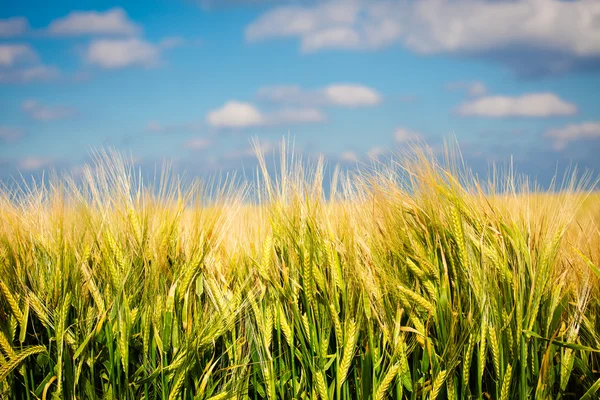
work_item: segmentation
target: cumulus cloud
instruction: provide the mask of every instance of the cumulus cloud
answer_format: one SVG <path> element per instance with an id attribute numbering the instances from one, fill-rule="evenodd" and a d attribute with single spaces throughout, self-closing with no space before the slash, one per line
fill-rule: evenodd
<path id="1" fill-rule="evenodd" d="M 71 108 L 62 106 L 55 106 L 53 107 L 40 104 L 37 100 L 28 100 L 23 103 L 21 107 L 24 112 L 31 118 L 40 121 L 49 121 L 63 119 L 68 118 L 74 115 L 75 111 Z"/>
<path id="2" fill-rule="evenodd" d="M 221 107 L 209 112 L 206 119 L 209 125 L 216 128 L 245 128 L 263 126 L 270 126 L 286 124 L 313 123 L 322 121 L 326 118 L 323 113 L 316 109 L 304 108 L 286 108 L 266 113 L 261 111 L 253 104 L 233 100 L 228 102 Z"/>
<path id="3" fill-rule="evenodd" d="M 489 56 L 492 52 L 497 59 L 508 64 L 524 73 L 526 69 L 542 69 L 547 73 L 565 71 L 577 64 L 600 58 L 600 3 L 595 0 L 566 1 L 558 0 L 489 1 L 477 0 L 365 1 L 328 0 L 304 5 L 282 5 L 267 11 L 246 27 L 245 37 L 250 42 L 285 37 L 299 39 L 301 51 L 312 52 L 325 49 L 374 49 L 397 44 L 422 54 L 454 53 Z M 521 57 L 514 57 L 516 51 Z"/>
<path id="4" fill-rule="evenodd" d="M 484 83 L 480 81 L 472 81 L 468 82 L 464 81 L 457 82 L 451 82 L 445 87 L 449 90 L 462 90 L 466 92 L 469 96 L 473 97 L 482 96 L 488 93 L 488 89 Z"/>
<path id="5" fill-rule="evenodd" d="M 269 86 L 258 89 L 258 97 L 267 100 L 278 103 L 283 103 L 307 106 L 318 106 L 329 105 L 345 107 L 354 107 L 371 106 L 379 104 L 382 100 L 381 95 L 375 90 L 364 85 L 352 84 L 333 84 L 321 89 L 310 90 L 306 90 L 297 85 L 281 86 Z"/>
<path id="6" fill-rule="evenodd" d="M 291 5 L 278 7 L 264 14 L 248 26 L 245 34 L 248 41 L 255 41 L 278 37 L 300 37 L 303 51 L 314 51 L 325 48 L 353 48 L 360 47 L 366 39 L 355 27 L 361 7 L 355 2 L 329 1 L 310 6 L 301 6 Z"/>
<path id="7" fill-rule="evenodd" d="M 230 101 L 223 105 L 222 107 L 209 112 L 207 116 L 207 121 L 210 126 L 221 128 L 241 128 L 261 125 L 264 124 L 265 119 L 261 112 L 252 104 L 235 101 Z"/>
<path id="8" fill-rule="evenodd" d="M 462 104 L 457 110 L 458 114 L 465 116 L 498 117 L 540 117 L 563 116 L 573 115 L 577 113 L 577 106 L 564 100 L 552 93 L 532 93 L 515 97 L 503 96 L 489 96 L 478 98 L 472 101 Z"/>
<path id="9" fill-rule="evenodd" d="M 55 20 L 51 22 L 47 29 L 50 34 L 57 35 L 73 36 L 90 35 L 123 35 L 128 36 L 137 34 L 141 31 L 141 27 L 130 20 L 126 12 L 121 8 L 116 7 L 105 11 L 73 11 L 66 16 Z"/>
<path id="10" fill-rule="evenodd" d="M 29 25 L 28 20 L 24 17 L 13 17 L 6 19 L 0 19 L 0 38 L 4 38 L 18 36 L 24 34 L 29 29 Z"/>
<path id="11" fill-rule="evenodd" d="M 558 151 L 564 149 L 569 142 L 585 139 L 600 139 L 600 121 L 590 121 L 577 124 L 571 124 L 561 128 L 552 129 L 547 131 L 544 136 L 552 140 L 554 149 Z"/>
<path id="12" fill-rule="evenodd" d="M 91 64 L 106 69 L 118 69 L 133 66 L 140 66 L 149 67 L 157 65 L 160 60 L 160 51 L 157 46 L 144 40 L 136 38 L 131 38 L 127 39 L 100 39 L 92 41 L 87 49 L 85 56 L 86 60 Z"/>
<path id="13" fill-rule="evenodd" d="M 14 128 L 0 125 L 0 141 L 7 143 L 15 142 L 19 140 L 23 135 L 23 131 L 19 129 Z"/>
<path id="14" fill-rule="evenodd" d="M 23 44 L 0 44 L 0 66 L 5 67 L 10 67 L 16 64 L 20 63 L 24 63 L 33 62 L 37 61 L 38 57 L 37 53 L 29 45 Z"/>
<path id="15" fill-rule="evenodd" d="M 56 79 L 60 76 L 60 72 L 56 67 L 43 65 L 35 66 L 5 71 L 0 71 L 0 83 L 27 83 L 41 81 L 48 81 Z"/>

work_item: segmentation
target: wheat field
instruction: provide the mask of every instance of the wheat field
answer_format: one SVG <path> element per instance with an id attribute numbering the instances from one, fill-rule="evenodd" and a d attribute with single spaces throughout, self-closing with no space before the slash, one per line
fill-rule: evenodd
<path id="1" fill-rule="evenodd" d="M 146 181 L 122 154 L 101 150 L 79 178 L 51 175 L 46 185 L 5 185 L 0 192 L 0 394 L 6 399 L 375 399 L 595 399 L 600 394 L 600 196 L 593 192 L 593 176 L 571 174 L 544 191 L 508 169 L 481 180 L 469 172 L 451 150 L 447 162 L 438 160 L 428 149 L 417 147 L 386 162 L 347 172 L 336 171 L 325 194 L 323 162 L 305 163 L 283 147 L 277 173 L 269 172 L 267 160 L 259 153 L 258 180 L 185 181 L 166 172 Z"/>

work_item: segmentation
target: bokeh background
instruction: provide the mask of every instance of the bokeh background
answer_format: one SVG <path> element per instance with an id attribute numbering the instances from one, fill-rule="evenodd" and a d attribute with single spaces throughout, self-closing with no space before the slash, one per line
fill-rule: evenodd
<path id="1" fill-rule="evenodd" d="M 324 156 L 328 164 L 351 168 L 372 158 L 383 159 L 418 139 L 440 152 L 444 139 L 455 136 L 468 163 L 481 174 L 493 163 L 505 164 L 512 159 L 518 169 L 547 185 L 552 175 L 571 164 L 600 171 L 600 2 L 596 0 L 470 0 L 270 1 L 266 0 L 142 1 L 0 1 L 0 179 L 39 177 L 41 172 L 52 168 L 77 175 L 95 149 L 111 147 L 128 152 L 143 169 L 150 171 L 167 159 L 175 169 L 193 175 L 252 170 L 256 164 L 250 140 L 257 137 L 263 150 L 270 154 L 284 136 L 295 138 L 296 150 L 309 157 Z"/>

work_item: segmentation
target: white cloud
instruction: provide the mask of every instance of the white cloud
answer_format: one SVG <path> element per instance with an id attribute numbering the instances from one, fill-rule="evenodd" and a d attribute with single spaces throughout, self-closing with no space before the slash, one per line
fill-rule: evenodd
<path id="1" fill-rule="evenodd" d="M 9 127 L 0 125 L 0 141 L 7 143 L 11 142 L 15 142 L 17 141 L 23 136 L 23 132 L 19 129 Z"/>
<path id="2" fill-rule="evenodd" d="M 395 24 L 390 24 L 386 21 L 379 26 L 379 32 L 368 22 L 362 23 L 361 15 L 372 10 L 376 12 L 377 7 L 373 7 L 354 1 L 329 1 L 307 6 L 298 6 L 292 5 L 278 7 L 264 14 L 246 28 L 246 39 L 250 41 L 257 41 L 277 37 L 298 37 L 301 41 L 301 47 L 303 51 L 309 52 L 327 48 L 352 48 L 379 47 L 387 43 L 390 38 L 395 39 L 394 34 L 396 30 Z"/>
<path id="3" fill-rule="evenodd" d="M 206 148 L 211 144 L 210 140 L 209 140 L 205 138 L 193 138 L 191 139 L 190 139 L 184 143 L 184 147 L 194 150 L 201 150 Z"/>
<path id="4" fill-rule="evenodd" d="M 306 36 L 302 43 L 302 50 L 306 52 L 310 52 L 325 48 L 339 48 L 352 49 L 360 47 L 361 40 L 359 34 L 350 28 L 338 27 L 334 27 L 318 31 Z"/>
<path id="5" fill-rule="evenodd" d="M 132 66 L 143 66 L 148 67 L 157 65 L 160 59 L 160 50 L 154 45 L 141 39 L 132 38 L 130 39 L 101 39 L 93 41 L 89 46 L 86 53 L 86 58 L 89 63 L 106 69 L 117 69 Z"/>
<path id="6" fill-rule="evenodd" d="M 555 0 L 490 1 L 482 0 L 422 0 L 418 1 L 356 0 L 329 0 L 305 5 L 282 5 L 267 11 L 246 27 L 245 37 L 251 42 L 276 38 L 287 37 L 299 39 L 301 51 L 308 52 L 334 48 L 343 49 L 374 49 L 397 44 L 423 54 L 450 53 L 488 53 L 495 50 L 520 49 L 522 54 L 531 55 L 531 49 L 554 54 L 550 61 L 528 57 L 553 69 L 564 69 L 576 58 L 600 57 L 600 2 L 592 0 L 567 1 Z M 517 63 L 522 61 L 513 57 L 512 62 Z"/>
<path id="7" fill-rule="evenodd" d="M 473 81 L 469 82 L 461 81 L 459 82 L 453 82 L 448 84 L 447 87 L 448 90 L 464 90 L 469 96 L 474 97 L 482 96 L 488 93 L 488 89 L 484 83 L 480 81 Z"/>
<path id="8" fill-rule="evenodd" d="M 265 119 L 261 112 L 252 104 L 235 101 L 229 101 L 220 108 L 209 112 L 207 116 L 207 121 L 211 126 L 219 128 L 241 128 L 261 125 L 264 124 Z"/>
<path id="9" fill-rule="evenodd" d="M 18 168 L 28 171 L 38 170 L 49 167 L 53 164 L 53 160 L 48 158 L 36 157 L 25 157 L 18 162 Z"/>
<path id="10" fill-rule="evenodd" d="M 419 141 L 423 140 L 423 136 L 420 133 L 403 128 L 399 128 L 395 130 L 394 135 L 394 140 L 399 143 L 401 143 Z"/>
<path id="11" fill-rule="evenodd" d="M 561 128 L 553 129 L 549 130 L 545 133 L 545 137 L 553 140 L 553 145 L 556 150 L 561 150 L 565 148 L 569 142 L 584 139 L 600 139 L 600 122 L 594 122 L 590 121 L 577 124 L 571 124 Z"/>
<path id="12" fill-rule="evenodd" d="M 34 81 L 42 81 L 51 80 L 57 78 L 60 74 L 56 67 L 48 66 L 39 63 L 39 57 L 35 50 L 30 46 L 26 44 L 0 44 L 0 67 L 4 67 L 0 71 L 0 83 L 26 83 Z"/>
<path id="13" fill-rule="evenodd" d="M 332 85 L 325 88 L 325 93 L 327 97 L 332 104 L 349 107 L 354 107 L 374 105 L 380 103 L 381 98 L 377 92 L 372 89 L 358 85 Z"/>
<path id="14" fill-rule="evenodd" d="M 468 0 L 454 2 L 433 0 L 414 3 L 413 14 L 417 18 L 411 28 L 421 28 L 410 32 L 406 38 L 406 45 L 422 53 L 432 53 L 448 51 L 478 51 L 516 45 L 540 47 L 582 56 L 600 54 L 600 27 L 594 20 L 600 16 L 600 4 L 594 0 L 584 0 L 569 2 L 554 0 L 499 1 L 495 2 Z"/>
<path id="15" fill-rule="evenodd" d="M 28 83 L 36 81 L 47 81 L 57 79 L 60 75 L 59 71 L 56 67 L 41 65 L 14 70 L 4 71 L 0 71 L 0 83 Z"/>
<path id="16" fill-rule="evenodd" d="M 49 121 L 63 119 L 68 118 L 74 115 L 75 111 L 71 108 L 60 106 L 51 107 L 40 104 L 37 100 L 28 100 L 23 103 L 21 107 L 24 112 L 28 114 L 30 118 L 41 121 Z"/>
<path id="17" fill-rule="evenodd" d="M 0 20 L 0 37 L 4 38 L 18 36 L 24 33 L 29 29 L 29 25 L 28 20 L 24 17 L 10 17 L 12 18 L 4 19 Z"/>
<path id="18" fill-rule="evenodd" d="M 9 67 L 19 63 L 32 62 L 37 61 L 38 57 L 36 52 L 28 45 L 22 44 L 0 44 L 0 66 Z"/>
<path id="19" fill-rule="evenodd" d="M 48 28 L 48 33 L 55 35 L 67 35 L 71 36 L 88 35 L 133 35 L 138 34 L 141 30 L 140 26 L 130 20 L 125 11 L 121 8 L 116 7 L 103 12 L 95 11 L 73 11 L 66 16 L 52 21 Z"/>
<path id="20" fill-rule="evenodd" d="M 562 116 L 573 115 L 577 113 L 577 107 L 573 104 L 561 99 L 553 93 L 532 93 L 516 97 L 502 96 L 490 96 L 478 98 L 472 101 L 463 104 L 456 110 L 460 115 L 467 116 L 498 117 L 539 117 Z"/>
<path id="21" fill-rule="evenodd" d="M 262 126 L 273 126 L 287 124 L 314 123 L 324 121 L 326 118 L 322 112 L 316 109 L 308 108 L 286 108 L 266 113 L 261 111 L 254 105 L 250 103 L 244 103 L 233 100 L 228 102 L 220 108 L 210 111 L 207 115 L 207 123 L 212 126 L 218 128 L 244 128 Z"/>
<path id="22" fill-rule="evenodd" d="M 300 105 L 305 106 L 318 106 L 329 105 L 345 107 L 353 107 L 370 106 L 378 104 L 382 101 L 381 95 L 375 90 L 366 86 L 355 84 L 333 84 L 321 89 L 306 90 L 297 85 L 281 86 L 269 86 L 258 89 L 258 97 L 264 99 L 274 102 Z"/>

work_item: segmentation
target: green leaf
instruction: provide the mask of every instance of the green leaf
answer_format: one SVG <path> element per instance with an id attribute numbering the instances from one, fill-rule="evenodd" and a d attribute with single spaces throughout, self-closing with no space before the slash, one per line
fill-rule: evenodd
<path id="1" fill-rule="evenodd" d="M 535 338 L 549 342 L 558 346 L 572 349 L 576 350 L 587 351 L 591 352 L 600 353 L 600 349 L 596 349 L 586 346 L 573 343 L 566 342 L 545 338 L 536 333 L 532 331 L 527 330 L 523 330 L 524 334 Z"/>

